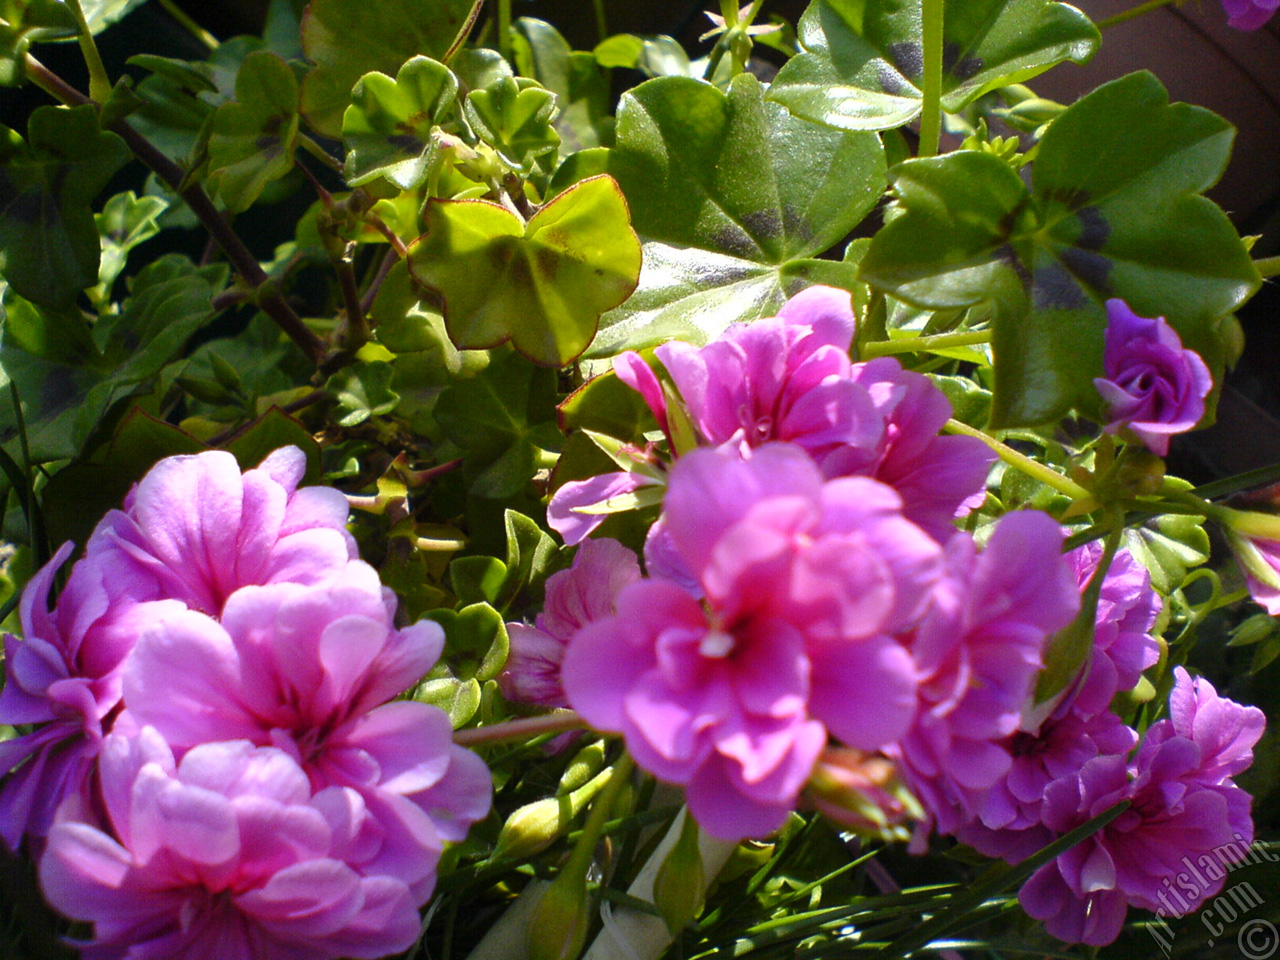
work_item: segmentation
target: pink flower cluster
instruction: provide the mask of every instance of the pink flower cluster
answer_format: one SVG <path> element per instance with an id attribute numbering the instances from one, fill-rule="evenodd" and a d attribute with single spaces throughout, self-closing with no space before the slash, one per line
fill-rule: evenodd
<path id="1" fill-rule="evenodd" d="M 449 719 L 436 707 L 394 699 L 430 669 L 443 649 L 441 629 L 427 622 L 396 629 L 394 596 L 356 555 L 342 494 L 320 487 L 299 488 L 306 462 L 300 450 L 286 447 L 243 475 L 230 455 L 219 451 L 161 461 L 95 531 L 52 611 L 47 607 L 52 578 L 71 551 L 67 544 L 30 584 L 20 607 L 25 637 L 6 636 L 6 686 L 0 697 L 0 723 L 37 723 L 36 731 L 0 745 L 0 766 L 11 771 L 0 787 L 0 821 L 11 849 L 27 836 L 47 898 L 64 915 L 94 924 L 83 954 L 93 958 L 213 956 L 239 959 L 381 957 L 407 949 L 419 935 L 418 907 L 430 896 L 443 843 L 460 839 L 489 810 L 489 772 L 480 758 L 453 744 Z"/>
<path id="2" fill-rule="evenodd" d="M 550 507 L 551 523 L 571 542 L 583 541 L 602 519 L 590 504 L 658 481 L 667 483 L 662 511 L 645 544 L 646 577 L 629 551 L 611 540 L 585 540 L 572 568 L 547 582 L 547 607 L 534 627 L 512 624 L 512 656 L 503 688 L 512 699 L 575 708 L 593 727 L 621 734 L 640 767 L 685 789 L 689 809 L 705 830 L 724 839 L 766 835 L 806 800 L 850 823 L 896 827 L 913 808 L 925 814 L 915 842 L 923 847 L 929 827 L 1016 863 L 1124 798 L 1131 810 L 1096 837 L 1040 870 L 1022 892 L 1025 908 L 1060 938 L 1097 944 L 1113 941 L 1129 905 L 1152 907 L 1161 870 L 1185 856 L 1252 834 L 1248 797 L 1233 784 L 1261 730 L 1261 712 L 1239 707 L 1178 669 L 1171 719 L 1155 724 L 1131 759 L 1140 737 L 1110 710 L 1116 695 L 1133 689 L 1160 654 L 1151 630 L 1160 608 L 1146 570 L 1123 549 L 1104 572 L 1097 543 L 1061 555 L 1062 533 L 1051 517 L 1034 511 L 1009 513 L 984 532 L 982 547 L 951 521 L 981 501 L 990 455 L 977 441 L 937 435 L 951 409 L 937 388 L 889 360 L 850 362 L 853 322 L 847 293 L 814 287 L 790 301 L 778 317 L 736 327 L 703 349 L 671 342 L 656 351 L 684 407 L 638 355 L 620 357 L 614 370 L 643 396 L 670 442 L 676 416 L 691 422 L 703 445 L 676 458 L 661 480 L 652 472 L 610 474 L 560 488 Z M 1165 387 L 1120 361 L 1109 340 L 1109 371 L 1135 391 L 1126 425 L 1153 445 L 1197 419 L 1196 367 L 1177 372 L 1176 412 L 1162 405 Z M 1034 704 L 1032 693 L 1049 637 L 1072 622 L 1093 576 L 1102 576 L 1092 654 L 1068 690 L 1047 704 Z M 1143 328 L 1128 355 L 1134 365 L 1168 359 L 1160 331 Z"/>

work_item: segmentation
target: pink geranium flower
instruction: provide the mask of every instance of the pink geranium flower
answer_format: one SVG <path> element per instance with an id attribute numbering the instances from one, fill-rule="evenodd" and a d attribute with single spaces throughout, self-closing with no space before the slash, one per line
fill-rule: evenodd
<path id="1" fill-rule="evenodd" d="M 976 816 L 988 792 L 1011 771 L 1012 757 L 1004 740 L 1018 729 L 1023 705 L 1039 670 L 1045 638 L 1071 621 L 1080 604 L 1073 574 L 1060 554 L 1061 534 L 1057 523 L 1046 514 L 1029 511 L 1007 514 L 998 523 L 981 555 L 967 534 L 957 533 L 946 545 L 947 572 L 924 619 L 909 643 L 918 671 L 920 709 L 911 730 L 890 753 L 903 761 L 909 782 L 941 833 L 949 833 Z"/>
<path id="2" fill-rule="evenodd" d="M 624 587 L 616 599 L 616 615 L 592 621 L 574 635 L 565 653 L 562 675 L 567 699 L 593 726 L 622 733 L 638 763 L 660 778 L 684 785 L 692 813 L 709 833 L 728 838 L 764 835 L 782 824 L 831 732 L 849 746 L 873 751 L 903 735 L 914 712 L 915 684 L 910 656 L 892 635 L 915 625 L 940 572 L 940 547 L 901 516 L 898 496 L 877 482 L 856 477 L 826 483 L 810 456 L 794 444 L 770 444 L 744 462 L 733 449 L 697 450 L 681 458 L 673 468 L 663 521 L 673 550 L 698 581 L 705 602 L 668 580 L 642 580 Z"/>
<path id="3" fill-rule="evenodd" d="M 215 957 L 219 960 L 328 960 L 381 957 L 405 950 L 415 942 L 420 926 L 415 899 L 406 884 L 387 875 L 365 876 L 350 863 L 377 830 L 356 791 L 333 786 L 313 796 L 307 776 L 287 753 L 239 741 L 205 744 L 188 751 L 179 763 L 156 731 L 146 727 L 131 738 L 116 733 L 107 739 L 101 762 L 101 791 L 107 815 L 101 826 L 84 819 L 73 796 L 50 833 L 40 867 L 41 886 L 49 902 L 66 916 L 93 924 L 93 938 L 81 946 L 85 960 L 171 960 Z"/>
<path id="4" fill-rule="evenodd" d="M 194 611 L 182 611 L 144 630 L 125 668 L 123 693 L 133 722 L 153 726 L 179 752 L 211 741 L 241 739 L 282 749 L 300 764 L 317 792 L 333 785 L 357 790 L 380 832 L 351 863 L 370 875 L 383 872 L 403 880 L 421 903 L 432 890 L 442 841 L 463 839 L 470 824 L 487 814 L 491 787 L 487 766 L 471 752 L 453 744 L 449 718 L 436 707 L 411 701 L 388 702 L 422 677 L 438 658 L 444 641 L 439 625 L 425 620 L 399 631 L 393 628 L 394 595 L 381 587 L 375 570 L 355 560 L 340 580 L 316 587 L 289 583 L 241 588 L 226 601 L 221 622 Z"/>
<path id="5" fill-rule="evenodd" d="M 0 744 L 0 773 L 18 767 L 0 786 L 0 836 L 15 850 L 25 832 L 42 837 L 65 794 L 84 789 L 93 759 L 120 703 L 120 668 L 145 626 L 188 606 L 217 617 L 227 596 L 241 585 L 277 582 L 318 583 L 343 571 L 357 551 L 345 527 L 348 511 L 343 495 L 322 487 L 297 488 L 305 469 L 305 456 L 296 446 L 270 454 L 259 467 L 242 474 L 230 453 L 216 451 L 161 460 L 127 497 L 123 511 L 112 511 L 97 525 L 82 559 L 75 564 L 54 610 L 47 610 L 53 576 L 73 550 L 65 544 L 28 586 L 22 601 L 23 638 L 5 637 L 6 685 L 0 696 L 0 724 L 44 724 L 32 733 Z"/>
<path id="6" fill-rule="evenodd" d="M 151 621 L 184 608 L 178 601 L 130 602 L 132 580 L 93 557 L 76 563 L 55 609 L 49 610 L 49 595 L 55 575 L 73 550 L 68 542 L 28 583 L 19 606 L 24 638 L 5 635 L 5 687 L 0 693 L 0 724 L 37 724 L 35 731 L 0 743 L 0 771 L 13 771 L 0 785 L 0 836 L 15 852 L 26 833 L 42 838 L 51 824 L 54 812 L 66 794 L 85 792 L 93 763 L 120 699 L 119 667 L 141 629 Z"/>
<path id="7" fill-rule="evenodd" d="M 347 561 L 358 557 L 355 542 L 345 528 L 349 510 L 345 497 L 337 490 L 321 486 L 298 488 L 307 467 L 304 453 L 295 446 L 275 450 L 258 467 L 241 474 L 233 455 L 220 451 L 168 458 L 157 463 L 125 500 L 123 510 L 108 512 L 90 539 L 85 553 L 100 556 L 121 575 L 137 582 L 138 600 L 177 598 L 191 608 L 216 617 L 229 594 L 245 585 L 283 582 L 318 583 L 344 570 Z"/>
<path id="8" fill-rule="evenodd" d="M 580 546 L 570 569 L 553 574 L 546 582 L 544 610 L 537 616 L 534 627 L 519 622 L 506 624 L 510 643 L 507 665 L 498 680 L 504 696 L 510 700 L 548 707 L 568 707 L 559 675 L 565 646 L 576 631 L 592 621 L 614 614 L 616 597 L 623 588 L 641 577 L 636 555 L 614 539 L 588 539 Z"/>
<path id="9" fill-rule="evenodd" d="M 1122 756 L 1101 756 L 1085 763 L 1077 777 L 1057 779 L 1046 788 L 1042 813 L 1045 825 L 1059 836 L 1126 799 L 1132 806 L 1097 833 L 1038 870 L 1025 884 L 1018 898 L 1031 916 L 1044 921 L 1048 932 L 1065 941 L 1104 946 L 1117 938 L 1129 905 L 1153 911 L 1163 908 L 1167 889 L 1161 881 L 1185 871 L 1185 862 L 1212 863 L 1218 851 L 1246 848 L 1252 840 L 1251 799 L 1230 777 L 1250 765 L 1253 747 L 1264 729 L 1261 711 L 1220 698 L 1206 680 L 1193 681 L 1183 668 L 1176 668 L 1170 718 L 1152 725 L 1132 762 Z M 1229 864 L 1219 861 L 1199 894 L 1207 898 L 1220 891 Z"/>

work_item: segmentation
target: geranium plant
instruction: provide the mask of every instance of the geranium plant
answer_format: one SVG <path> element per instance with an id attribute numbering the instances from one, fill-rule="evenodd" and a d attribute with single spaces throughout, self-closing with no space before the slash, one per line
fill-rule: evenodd
<path id="1" fill-rule="evenodd" d="M 1280 587 L 1280 467 L 1189 482 L 1165 469 L 1214 419 L 1227 375 L 1249 347 L 1236 316 L 1280 267 L 1206 195 L 1228 168 L 1234 130 L 1227 118 L 1169 98 L 1154 63 L 1060 104 L 1032 92 L 1038 75 L 1090 60 L 1114 26 L 1169 4 L 1144 2 L 1098 23 L 1057 0 L 813 0 L 793 24 L 761 3 L 719 5 L 701 39 L 610 32 L 600 1 L 590 50 L 506 0 L 271 0 L 261 33 L 219 39 L 175 0 L 0 0 L 0 73 L 18 126 L 0 128 L 0 442 L 6 631 L 0 713 L 0 942 L 5 956 L 248 960 L 761 958 L 1268 956 L 1279 944 L 1273 715 Z M 1223 19 L 1242 31 L 1264 26 L 1275 0 L 1224 0 Z M 117 59 L 107 40 L 141 24 L 176 29 Z"/>

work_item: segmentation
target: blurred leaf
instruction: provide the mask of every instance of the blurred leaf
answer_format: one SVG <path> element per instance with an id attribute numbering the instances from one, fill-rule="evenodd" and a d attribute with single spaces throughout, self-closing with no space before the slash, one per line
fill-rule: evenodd
<path id="1" fill-rule="evenodd" d="M 198 453 L 206 449 L 206 445 L 178 428 L 154 418 L 135 407 L 124 417 L 112 438 L 82 459 L 72 463 L 55 473 L 41 493 L 50 540 L 57 544 L 68 540 L 84 545 L 95 525 L 109 510 L 118 508 L 131 487 L 143 477 L 157 461 L 169 456 Z"/>
<path id="2" fill-rule="evenodd" d="M 849 130 L 878 130 L 906 125 L 920 112 L 923 65 L 920 1 L 869 4 L 862 0 L 814 0 L 799 21 L 799 40 L 803 51 L 782 67 L 770 89 L 768 98 L 782 104 L 799 117 Z M 1100 42 L 1099 32 L 1082 12 L 1069 5 L 1048 0 L 969 0 L 945 5 L 942 107 L 954 113 L 986 92 L 1033 77 L 1066 58 L 1080 63 L 1090 58 Z"/>
<path id="3" fill-rule="evenodd" d="M 512 34 L 514 59 L 521 74 L 536 80 L 545 88 L 555 94 L 558 113 L 554 120 L 554 128 L 559 135 L 562 155 L 587 148 L 605 145 L 609 142 L 612 122 L 608 114 L 610 102 L 609 83 L 592 53 L 572 50 L 562 35 L 550 24 L 531 18 L 520 18 L 514 23 Z"/>
<path id="4" fill-rule="evenodd" d="M 121 313 L 101 318 L 91 331 L 96 355 L 75 359 L 57 351 L 43 355 L 30 349 L 40 338 L 27 341 L 25 346 L 7 335 L 0 345 L 0 364 L 16 386 L 23 404 L 32 457 L 35 462 L 74 458 L 115 404 L 149 388 L 157 374 L 183 347 L 190 336 L 211 318 L 213 287 L 209 281 L 215 271 L 197 269 L 185 258 L 174 254 L 154 262 L 135 277 L 131 296 L 123 303 Z M 7 444 L 17 435 L 11 411 L 0 408 L 0 440 Z M 58 342 L 62 326 L 43 342 Z M 51 322 L 42 311 L 36 320 Z"/>
<path id="5" fill-rule="evenodd" d="M 1138 527 L 1125 531 L 1125 544 L 1136 559 L 1149 570 L 1154 588 L 1163 595 L 1168 595 L 1181 586 L 1189 570 L 1205 563 L 1209 559 L 1210 544 L 1203 517 L 1179 515 L 1165 515 Z"/>
<path id="6" fill-rule="evenodd" d="M 134 9 L 142 4 L 146 0 L 80 0 L 81 6 L 91 31 L 95 35 L 120 20 Z"/>
<path id="7" fill-rule="evenodd" d="M 445 436 L 464 451 L 464 468 L 473 495 L 493 499 L 504 499 L 521 491 L 534 475 L 539 449 L 558 449 L 562 438 L 555 424 L 555 372 L 534 366 L 516 353 L 507 353 L 472 378 L 449 387 L 438 398 L 435 415 Z"/>
<path id="8" fill-rule="evenodd" d="M 345 110 L 342 122 L 342 137 L 347 150 L 346 175 L 349 185 L 355 187 L 382 175 L 402 190 L 412 190 L 425 180 L 438 153 L 431 129 L 456 102 L 458 80 L 446 66 L 421 55 L 409 60 L 400 69 L 395 78 L 376 72 L 362 76 L 352 92 L 352 105 Z"/>
<path id="9" fill-rule="evenodd" d="M 502 586 L 506 582 L 507 568 L 503 562 L 494 557 L 480 555 L 461 557 L 453 560 L 449 566 L 450 583 L 461 604 L 485 603 L 492 604 L 499 602 Z"/>
<path id="10" fill-rule="evenodd" d="M 649 77 L 672 76 L 699 77 L 699 73 L 693 68 L 683 47 L 675 40 L 668 36 L 643 37 L 627 34 L 619 34 L 607 38 L 594 48 L 593 54 L 602 67 L 621 67 L 638 70 Z"/>
<path id="11" fill-rule="evenodd" d="M 102 247 L 98 278 L 98 294 L 103 300 L 108 298 L 115 281 L 124 268 L 128 254 L 134 247 L 156 235 L 160 229 L 156 219 L 169 207 L 167 201 L 159 197 L 145 196 L 139 199 L 132 190 L 110 197 L 101 213 L 94 215 Z"/>
<path id="12" fill-rule="evenodd" d="M 73 108 L 42 106 L 30 114 L 28 143 L 13 131 L 0 125 L 0 272 L 18 294 L 40 306 L 59 307 L 70 305 L 83 289 L 97 282 L 100 253 L 98 234 L 90 204 L 110 179 L 132 156 L 119 136 L 99 130 L 95 107 L 87 105 Z"/>
<path id="13" fill-rule="evenodd" d="M 897 209 L 874 239 L 861 267 L 862 278 L 883 291 L 921 308 L 946 309 L 989 303 L 994 307 L 995 396 L 992 426 L 1002 427 L 1050 422 L 1074 407 L 1098 419 L 1103 411 L 1092 380 L 1101 375 L 1107 298 L 1119 297 L 1141 316 L 1166 316 L 1187 347 L 1200 353 L 1219 382 L 1225 356 L 1221 322 L 1258 288 L 1258 276 L 1231 222 L 1214 203 L 1196 194 L 1216 182 L 1228 158 L 1234 130 L 1225 120 L 1201 108 L 1167 102 L 1165 90 L 1150 73 L 1136 73 L 1101 87 L 1062 113 L 1042 139 L 1029 190 L 1009 166 L 991 154 L 963 151 L 938 158 L 907 161 L 893 170 Z"/>
<path id="14" fill-rule="evenodd" d="M 409 269 L 415 279 L 442 295 L 446 325 L 452 340 L 460 348 L 488 348 L 510 339 L 515 348 L 536 363 L 559 367 L 578 357 L 591 342 L 603 312 L 621 303 L 633 291 L 640 266 L 640 245 L 628 223 L 626 204 L 616 183 L 606 176 L 581 181 L 546 204 L 525 224 L 513 211 L 486 201 L 430 201 L 426 211 L 427 233 L 410 248 Z"/>
<path id="15" fill-rule="evenodd" d="M 315 484 L 321 482 L 322 472 L 321 453 L 319 445 L 303 424 L 277 407 L 273 407 L 251 423 L 240 429 L 230 441 L 221 447 L 234 455 L 242 470 L 248 470 L 259 465 L 268 454 L 284 446 L 297 446 L 306 454 L 307 464 L 302 484 Z"/>
<path id="16" fill-rule="evenodd" d="M 0 86 L 19 86 L 25 81 L 25 56 L 30 46 L 35 43 L 76 36 L 78 28 L 74 17 L 67 5 L 59 0 L 0 0 L 0 54 Z"/>
<path id="17" fill-rule="evenodd" d="M 622 96 L 615 148 L 585 151 L 564 162 L 553 183 L 553 190 L 589 172 L 609 172 L 618 180 L 630 206 L 633 224 L 645 243 L 640 286 L 627 303 L 605 315 L 589 356 L 607 356 L 677 338 L 700 344 L 720 334 L 730 323 L 770 315 L 805 283 L 794 264 L 826 251 L 856 226 L 877 201 L 884 183 L 884 156 L 875 134 L 839 131 L 792 118 L 781 106 L 764 102 L 761 84 L 749 74 L 736 78 L 726 94 L 701 81 L 675 77 L 650 80 Z"/>
<path id="18" fill-rule="evenodd" d="M 326 388 L 336 401 L 336 422 L 342 427 L 352 427 L 364 422 L 373 416 L 388 414 L 394 410 L 400 399 L 398 394 L 390 386 L 394 371 L 391 364 L 383 361 L 358 361 L 334 373 L 327 383 Z"/>
<path id="19" fill-rule="evenodd" d="M 273 53 L 259 50 L 246 57 L 237 74 L 235 102 L 221 105 L 212 117 L 208 148 L 209 188 L 234 214 L 246 210 L 256 202 L 267 184 L 278 179 L 292 169 L 299 128 L 298 105 L 298 84 L 292 68 Z"/>
<path id="20" fill-rule="evenodd" d="M 361 77 L 374 71 L 392 76 L 409 58 L 420 54 L 442 61 L 469 28 L 480 0 L 364 0 L 356 4 L 346 0 L 312 0 L 302 18 L 302 42 L 306 57 L 316 64 L 303 83 L 302 111 L 317 132 L 333 138 L 341 137 L 342 115 L 351 102 L 352 89 Z"/>

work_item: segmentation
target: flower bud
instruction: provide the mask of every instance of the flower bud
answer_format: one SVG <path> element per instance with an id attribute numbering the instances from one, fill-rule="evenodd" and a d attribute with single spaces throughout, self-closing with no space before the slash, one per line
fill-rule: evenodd
<path id="1" fill-rule="evenodd" d="M 606 749 L 604 740 L 598 740 L 584 746 L 570 761 L 561 777 L 557 792 L 557 796 L 569 793 L 584 785 L 599 772 L 604 762 Z"/>
<path id="2" fill-rule="evenodd" d="M 863 836 L 902 841 L 910 839 L 909 822 L 925 818 L 924 810 L 899 777 L 896 764 L 884 757 L 849 748 L 827 748 L 821 755 L 806 787 L 805 796 L 815 809 L 839 825 Z"/>
<path id="3" fill-rule="evenodd" d="M 698 827 L 693 818 L 686 815 L 683 819 L 680 834 L 675 844 L 668 852 L 656 875 L 653 894 L 654 901 L 673 938 L 701 911 L 706 883 L 704 867 L 698 841 Z"/>
<path id="4" fill-rule="evenodd" d="M 573 870 L 561 873 L 544 892 L 530 921 L 527 944 L 528 960 L 575 960 L 582 951 L 591 921 L 590 910 L 591 905 L 585 878 Z"/>
<path id="5" fill-rule="evenodd" d="M 608 768 L 581 786 L 565 795 L 533 802 L 514 811 L 504 824 L 497 839 L 493 856 L 521 858 L 530 857 L 544 850 L 565 833 L 576 816 L 608 781 L 612 773 L 612 768 Z"/>

